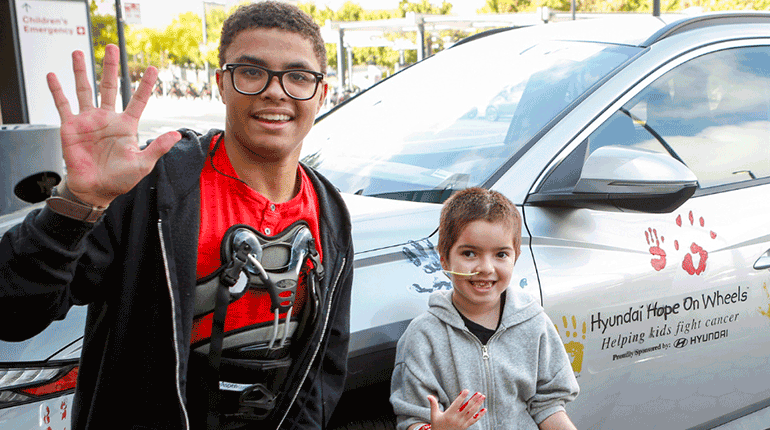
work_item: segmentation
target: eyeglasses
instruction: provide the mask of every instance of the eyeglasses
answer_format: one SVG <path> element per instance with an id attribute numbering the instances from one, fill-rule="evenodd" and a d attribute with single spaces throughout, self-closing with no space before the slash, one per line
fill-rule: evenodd
<path id="1" fill-rule="evenodd" d="M 249 64 L 233 64 L 223 64 L 223 69 L 230 72 L 233 86 L 237 92 L 246 95 L 257 95 L 263 93 L 269 85 L 273 77 L 277 77 L 283 90 L 290 98 L 301 101 L 313 98 L 317 91 L 319 84 L 323 79 L 323 73 L 306 70 L 296 69 L 281 71 L 273 71 L 260 66 Z"/>

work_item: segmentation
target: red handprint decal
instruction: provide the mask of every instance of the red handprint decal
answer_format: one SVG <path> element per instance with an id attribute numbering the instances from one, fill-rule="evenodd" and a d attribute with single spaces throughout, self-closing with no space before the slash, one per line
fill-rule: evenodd
<path id="1" fill-rule="evenodd" d="M 666 253 L 660 246 L 660 242 L 664 242 L 664 238 L 662 235 L 658 241 L 657 231 L 649 227 L 645 234 L 648 245 L 652 245 L 649 250 L 650 254 L 656 257 L 656 258 L 651 259 L 651 265 L 657 272 L 666 267 Z"/>
<path id="2" fill-rule="evenodd" d="M 708 252 L 701 246 L 695 242 L 692 242 L 689 248 L 689 252 L 684 255 L 681 265 L 682 269 L 690 275 L 699 275 L 706 270 L 708 256 Z M 655 257 L 650 260 L 651 266 L 657 271 L 661 271 L 666 265 L 666 259 L 667 255 L 660 245 L 664 243 L 664 238 L 662 235 L 658 238 L 657 230 L 649 227 L 645 234 L 650 254 Z M 696 219 L 692 211 L 689 211 L 688 217 L 690 225 L 696 227 Z M 676 224 L 679 228 L 683 226 L 682 215 L 676 216 Z M 705 221 L 703 217 L 699 217 L 697 221 L 700 227 L 705 227 Z M 709 238 L 716 239 L 717 235 L 714 231 L 709 231 Z M 674 239 L 674 249 L 679 252 L 679 241 Z M 697 257 L 697 266 L 695 260 Z"/>
<path id="3" fill-rule="evenodd" d="M 682 267 L 689 275 L 699 275 L 705 271 L 708 257 L 708 252 L 695 242 L 690 245 L 690 253 L 686 254 L 682 262 Z M 692 211 L 689 211 L 688 218 L 691 226 L 695 226 L 695 218 Z M 676 223 L 680 228 L 682 225 L 682 218 L 679 214 L 676 219 Z M 705 221 L 703 217 L 699 217 L 698 222 L 701 227 L 705 227 Z M 694 266 L 693 255 L 697 255 L 699 259 L 697 268 Z M 712 240 L 716 238 L 716 233 L 711 230 L 709 234 Z M 678 242 L 675 241 L 675 247 L 678 251 Z"/>
<path id="4" fill-rule="evenodd" d="M 690 247 L 691 253 L 686 254 L 684 258 L 682 263 L 682 267 L 688 274 L 693 275 L 699 275 L 705 271 L 706 266 L 706 262 L 708 258 L 708 252 L 693 242 Z M 699 263 L 697 268 L 694 267 L 692 255 L 696 255 L 694 254 L 698 254 L 700 258 Z"/>

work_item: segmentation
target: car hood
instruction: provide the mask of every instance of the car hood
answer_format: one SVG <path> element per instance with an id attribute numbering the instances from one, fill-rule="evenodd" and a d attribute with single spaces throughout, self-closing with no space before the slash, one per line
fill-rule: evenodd
<path id="1" fill-rule="evenodd" d="M 440 212 L 443 205 L 438 204 L 413 202 L 346 194 L 342 195 L 348 207 L 352 222 L 352 235 L 356 255 L 385 248 L 401 245 L 429 237 L 437 230 Z"/>
<path id="2" fill-rule="evenodd" d="M 442 206 L 437 204 L 410 202 L 346 194 L 342 194 L 351 215 L 354 246 L 357 258 L 370 251 L 379 250 L 421 240 L 433 234 L 437 228 L 439 215 Z M 22 342 L 0 342 L 0 348 L 3 352 L 2 362 L 35 361 L 45 361 L 54 358 L 58 359 L 78 355 L 79 344 L 76 344 L 82 336 L 82 325 L 86 315 L 86 308 L 78 306 L 72 308 L 64 321 L 56 321 L 39 335 Z"/>
<path id="3" fill-rule="evenodd" d="M 20 342 L 10 342 L 0 341 L 0 351 L 2 351 L 2 362 L 40 362 L 49 360 L 72 359 L 78 358 L 80 354 L 81 341 L 83 334 L 83 326 L 86 316 L 87 306 L 74 306 L 69 311 L 66 318 L 61 321 L 55 321 L 42 332 L 34 337 Z"/>

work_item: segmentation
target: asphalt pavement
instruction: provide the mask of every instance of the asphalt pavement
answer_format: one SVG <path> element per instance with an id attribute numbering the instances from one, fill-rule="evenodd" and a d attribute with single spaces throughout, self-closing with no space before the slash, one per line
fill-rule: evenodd
<path id="1" fill-rule="evenodd" d="M 188 128 L 203 133 L 212 128 L 224 129 L 225 113 L 225 105 L 217 99 L 193 99 L 166 97 L 157 97 L 153 96 L 147 105 L 139 122 L 139 142 L 146 142 L 164 133 L 182 128 Z"/>

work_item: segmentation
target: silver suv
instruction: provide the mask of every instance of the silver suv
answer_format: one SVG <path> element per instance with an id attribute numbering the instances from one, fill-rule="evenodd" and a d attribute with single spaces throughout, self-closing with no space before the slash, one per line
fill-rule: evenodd
<path id="1" fill-rule="evenodd" d="M 455 190 L 477 185 L 500 190 L 519 206 L 525 221 L 523 248 L 511 284 L 539 298 L 564 341 L 582 392 L 567 410 L 579 429 L 769 428 L 770 424 L 770 222 L 770 13 L 733 13 L 683 18 L 631 16 L 553 24 L 511 30 L 469 40 L 406 69 L 336 108 L 319 121 L 304 143 L 303 161 L 321 171 L 343 191 L 353 217 L 356 253 L 352 308 L 348 392 L 332 420 L 349 428 L 393 423 L 387 415 L 366 421 L 377 405 L 357 406 L 362 398 L 375 399 L 385 412 L 395 343 L 410 320 L 426 309 L 429 293 L 452 287 L 440 270 L 435 237 L 441 203 Z M 9 369 L 49 368 L 56 363 L 67 363 L 55 375 L 66 375 L 73 361 L 49 361 L 55 353 L 75 355 L 84 319 L 82 309 L 74 309 L 63 322 L 20 347 L 0 343 L 0 355 Z M 60 391 L 41 398 L 22 397 L 39 382 L 0 378 L 0 428 L 45 428 L 43 415 L 62 429 L 68 403 Z"/>
<path id="2" fill-rule="evenodd" d="M 691 17 L 628 16 L 552 24 L 501 32 L 454 46 L 387 79 L 320 119 L 304 143 L 304 161 L 322 172 L 347 194 L 353 216 L 356 259 L 352 312 L 350 388 L 375 385 L 385 403 L 395 343 L 411 318 L 425 310 L 429 292 L 450 288 L 434 249 L 440 204 L 455 190 L 478 185 L 499 190 L 519 206 L 525 220 L 523 253 L 517 263 L 511 288 L 521 288 L 539 299 L 561 335 L 582 391 L 567 411 L 580 429 L 770 427 L 770 289 L 770 18 L 766 13 L 734 13 Z M 347 421 L 355 409 L 343 407 L 335 417 Z M 356 390 L 352 397 L 359 399 L 377 395 Z"/>

